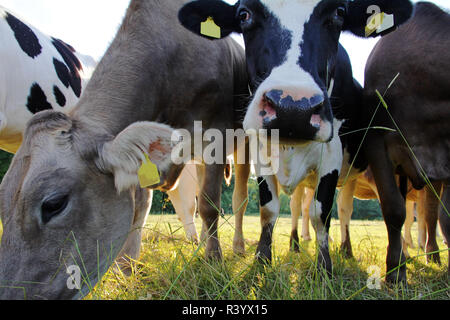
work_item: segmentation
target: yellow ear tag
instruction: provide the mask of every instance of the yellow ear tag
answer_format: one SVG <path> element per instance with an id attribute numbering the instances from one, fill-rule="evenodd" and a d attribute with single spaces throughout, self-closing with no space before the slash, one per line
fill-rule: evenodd
<path id="1" fill-rule="evenodd" d="M 201 34 L 209 37 L 214 38 L 220 39 L 221 37 L 221 29 L 214 21 L 212 17 L 208 17 L 207 20 L 201 23 Z"/>
<path id="2" fill-rule="evenodd" d="M 383 25 L 383 23 L 385 17 L 385 13 L 383 12 L 376 14 L 369 20 L 367 25 L 365 28 L 365 34 L 367 38 Z"/>
<path id="3" fill-rule="evenodd" d="M 138 176 L 140 184 L 142 188 L 146 188 L 160 183 L 160 177 L 157 166 L 153 163 L 152 163 L 147 154 L 145 154 L 146 161 L 144 162 L 138 172 Z"/>

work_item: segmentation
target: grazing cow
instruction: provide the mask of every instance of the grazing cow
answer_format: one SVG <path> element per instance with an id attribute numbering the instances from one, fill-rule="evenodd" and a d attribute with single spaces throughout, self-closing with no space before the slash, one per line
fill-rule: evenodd
<path id="1" fill-rule="evenodd" d="M 203 130 L 216 129 L 225 135 L 225 129 L 239 128 L 243 119 L 241 97 L 248 95 L 248 82 L 245 70 L 245 57 L 243 49 L 231 39 L 213 43 L 195 36 L 177 23 L 177 14 L 184 0 L 162 1 L 132 0 L 117 35 L 96 69 L 78 104 L 68 114 L 52 111 L 43 111 L 34 116 L 28 123 L 24 139 L 0 187 L 0 214 L 4 225 L 0 251 L 0 299 L 23 299 L 25 291 L 27 299 L 65 299 L 83 296 L 103 276 L 122 248 L 130 233 L 141 230 L 144 215 L 139 215 L 148 209 L 148 193 L 138 187 L 138 171 L 148 156 L 158 168 L 161 182 L 153 187 L 166 191 L 173 187 L 184 165 L 175 165 L 171 160 L 175 128 L 184 128 L 194 136 L 194 121 L 201 120 Z M 226 151 L 222 163 L 205 164 L 198 210 L 207 227 L 208 234 L 206 253 L 211 258 L 221 256 L 217 230 Z M 67 271 L 81 270 L 81 284 L 67 274 Z"/>
<path id="2" fill-rule="evenodd" d="M 401 194 L 396 184 L 394 173 L 398 173 L 408 177 L 416 189 L 422 189 L 426 183 L 432 182 L 435 196 L 442 194 L 439 218 L 442 231 L 448 245 L 450 234 L 450 157 L 450 98 L 448 90 L 450 86 L 450 78 L 447 72 L 450 68 L 450 61 L 447 54 L 450 46 L 450 15 L 432 3 L 421 2 L 416 4 L 414 17 L 396 32 L 389 35 L 377 43 L 368 60 L 365 72 L 364 107 L 365 122 L 369 123 L 374 114 L 373 125 L 394 128 L 396 132 L 369 131 L 365 148 L 379 193 L 383 214 L 388 228 L 389 242 L 387 265 L 388 271 L 405 261 L 402 252 L 400 231 L 405 219 L 405 205 Z M 383 95 L 388 108 L 382 107 L 376 89 Z M 406 279 L 406 269 L 402 265 L 398 277 L 402 280 Z M 443 184 L 441 193 L 439 182 Z"/>
<path id="3" fill-rule="evenodd" d="M 221 30 L 220 36 L 225 37 L 232 32 L 242 33 L 246 47 L 247 67 L 250 79 L 250 88 L 254 94 L 245 116 L 244 129 L 258 129 L 278 130 L 280 138 L 279 170 L 276 175 L 259 177 L 262 232 L 258 248 L 258 257 L 271 260 L 272 229 L 279 213 L 278 182 L 289 195 L 301 184 L 317 190 L 310 211 L 310 216 L 315 229 L 319 248 L 318 265 L 331 274 L 332 266 L 328 245 L 328 235 L 330 224 L 330 214 L 337 185 L 355 177 L 367 167 L 365 161 L 357 152 L 362 140 L 361 132 L 354 132 L 364 128 L 358 120 L 362 102 L 362 88 L 353 78 L 349 57 L 339 42 L 340 32 L 348 30 L 359 36 L 379 36 L 390 32 L 410 17 L 413 8 L 409 1 L 363 0 L 348 1 L 342 0 L 240 0 L 233 6 L 221 1 L 198 0 L 188 4 L 180 11 L 179 18 L 182 24 L 193 32 L 208 37 L 204 29 L 204 23 L 213 20 Z M 377 28 L 366 34 L 371 18 L 373 7 L 395 19 L 389 29 Z"/>
<path id="4" fill-rule="evenodd" d="M 67 113 L 75 106 L 86 86 L 96 66 L 94 59 L 78 52 L 71 46 L 61 40 L 50 37 L 46 35 L 8 10 L 0 6 L 0 36 L 2 40 L 0 51 L 0 148 L 11 153 L 16 153 L 22 141 L 22 137 L 27 123 L 35 113 L 48 109 Z M 188 212 L 193 212 L 195 204 L 195 195 L 190 178 L 190 171 L 188 167 L 182 174 L 177 188 L 167 192 L 176 209 L 177 214 L 183 222 L 187 237 L 191 240 L 198 240 Z M 178 200 L 182 198 L 186 200 L 182 203 Z"/>
<path id="5" fill-rule="evenodd" d="M 97 63 L 91 57 L 80 54 L 71 46 L 60 40 L 47 36 L 6 9 L 0 6 L 0 38 L 2 44 L 0 50 L 0 149 L 13 153 L 17 151 L 22 141 L 22 136 L 27 122 L 37 112 L 45 110 L 53 110 L 64 112 L 71 109 L 79 99 Z"/>

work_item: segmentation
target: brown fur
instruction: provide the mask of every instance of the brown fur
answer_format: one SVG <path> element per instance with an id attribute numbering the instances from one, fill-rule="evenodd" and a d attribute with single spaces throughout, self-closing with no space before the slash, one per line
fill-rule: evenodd
<path id="1" fill-rule="evenodd" d="M 374 49 L 367 63 L 364 96 L 364 113 L 367 118 L 367 124 L 379 104 L 379 100 L 375 93 L 376 88 L 383 94 L 387 90 L 385 99 L 389 107 L 389 111 L 414 152 L 414 157 L 399 134 L 395 132 L 383 132 L 374 130 L 369 133 L 365 149 L 380 194 L 381 204 L 389 235 L 389 243 L 387 259 L 387 267 L 388 271 L 396 267 L 405 260 L 402 250 L 400 231 L 405 219 L 405 204 L 397 187 L 394 173 L 399 173 L 408 177 L 416 188 L 423 188 L 425 184 L 420 167 L 431 181 L 443 181 L 448 183 L 450 179 L 450 107 L 450 95 L 448 90 L 450 86 L 448 49 L 450 45 L 450 16 L 432 3 L 418 3 L 416 8 L 414 17 L 396 31 L 382 38 Z M 396 128 L 382 106 L 376 115 L 374 125 Z M 398 273 L 393 273 L 386 278 L 393 283 L 398 280 L 406 281 L 406 270 L 403 266 Z M 450 217 L 444 215 L 446 222 L 441 222 L 445 229 L 450 228 Z M 398 73 L 398 78 L 388 90 L 388 86 Z M 446 203 L 447 209 L 450 203 Z"/>

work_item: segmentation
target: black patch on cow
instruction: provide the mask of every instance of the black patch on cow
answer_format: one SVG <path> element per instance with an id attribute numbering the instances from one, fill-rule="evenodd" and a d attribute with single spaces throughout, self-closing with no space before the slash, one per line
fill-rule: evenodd
<path id="1" fill-rule="evenodd" d="M 328 231 L 331 224 L 331 210 L 333 205 L 335 192 L 339 177 L 339 173 L 338 170 L 334 170 L 334 171 L 328 174 L 321 178 L 317 192 L 317 199 L 322 205 L 322 210 L 321 219 L 323 223 L 326 227 Z"/>
<path id="2" fill-rule="evenodd" d="M 30 93 L 28 97 L 27 107 L 31 113 L 35 114 L 41 111 L 46 110 L 52 109 L 52 108 L 51 104 L 47 101 L 47 98 L 44 92 L 40 86 L 36 83 L 34 83 L 30 89 Z"/>
<path id="3" fill-rule="evenodd" d="M 78 58 L 74 54 L 75 49 L 64 42 L 58 39 L 52 38 L 52 43 L 63 58 L 65 65 L 60 61 L 54 57 L 54 62 L 56 71 L 60 79 L 66 87 L 71 87 L 77 97 L 80 97 L 81 93 L 81 79 L 80 72 L 83 68 L 81 63 Z M 62 64 L 64 67 L 63 69 Z"/>
<path id="4" fill-rule="evenodd" d="M 259 189 L 260 201 L 260 206 L 263 207 L 268 203 L 272 201 L 273 199 L 272 193 L 270 192 L 269 187 L 265 179 L 261 177 L 259 177 L 258 180 Z"/>
<path id="5" fill-rule="evenodd" d="M 61 107 L 64 107 L 66 104 L 66 99 L 64 95 L 57 86 L 54 86 L 53 89 L 54 95 L 57 102 Z"/>
<path id="6" fill-rule="evenodd" d="M 65 64 L 57 59 L 53 57 L 53 61 L 56 72 L 61 82 L 68 88 L 70 84 L 70 78 L 69 71 Z"/>
<path id="7" fill-rule="evenodd" d="M 10 13 L 6 13 L 5 19 L 12 30 L 17 41 L 22 50 L 29 56 L 34 59 L 41 54 L 42 50 L 42 46 L 40 45 L 38 37 L 35 34 L 29 27 Z"/>
<path id="8" fill-rule="evenodd" d="M 279 19 L 275 16 L 263 5 L 258 1 L 248 1 L 244 4 L 251 9 L 255 20 L 251 28 L 258 31 L 252 32 L 244 32 L 244 37 L 247 53 L 255 53 L 253 54 L 247 54 L 248 66 L 248 70 L 251 81 L 250 85 L 252 92 L 255 92 L 260 83 L 268 77 L 273 69 L 283 64 L 286 60 L 287 53 L 292 43 L 292 33 L 281 25 Z M 261 53 L 261 48 L 265 49 Z"/>
<path id="9" fill-rule="evenodd" d="M 268 263 L 271 261 L 272 257 L 272 237 L 274 226 L 274 225 L 270 223 L 264 226 L 263 225 L 262 231 L 257 249 L 257 256 L 259 261 L 263 263 Z"/>
<path id="10" fill-rule="evenodd" d="M 304 26 L 304 31 L 302 41 L 299 45 L 301 54 L 297 63 L 300 67 L 311 75 L 316 83 L 323 91 L 328 101 L 326 93 L 328 89 L 330 78 L 333 74 L 333 69 L 336 63 L 336 56 L 338 52 L 339 42 L 340 30 L 335 30 L 331 27 L 328 27 L 322 23 L 323 16 L 331 14 L 337 6 L 336 2 L 332 1 L 323 1 L 315 7 L 309 20 Z M 333 116 L 331 108 L 325 108 L 323 116 L 327 120 L 332 122 Z"/>

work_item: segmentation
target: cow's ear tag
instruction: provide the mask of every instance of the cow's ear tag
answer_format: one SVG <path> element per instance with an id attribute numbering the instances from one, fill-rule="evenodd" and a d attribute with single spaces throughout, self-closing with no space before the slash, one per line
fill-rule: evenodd
<path id="1" fill-rule="evenodd" d="M 383 12 L 377 14 L 375 14 L 370 18 L 365 28 L 365 33 L 367 38 L 375 32 L 378 34 L 392 28 L 395 25 L 394 20 L 394 15 L 392 14 L 387 14 Z"/>
<path id="2" fill-rule="evenodd" d="M 221 37 L 221 29 L 214 21 L 212 17 L 208 17 L 207 20 L 201 23 L 201 34 L 209 37 L 214 38 L 220 39 Z"/>
<path id="3" fill-rule="evenodd" d="M 157 166 L 153 163 L 152 163 L 147 154 L 145 154 L 145 161 L 142 165 L 138 172 L 138 176 L 141 188 L 146 188 L 160 183 L 161 182 L 160 177 Z"/>

